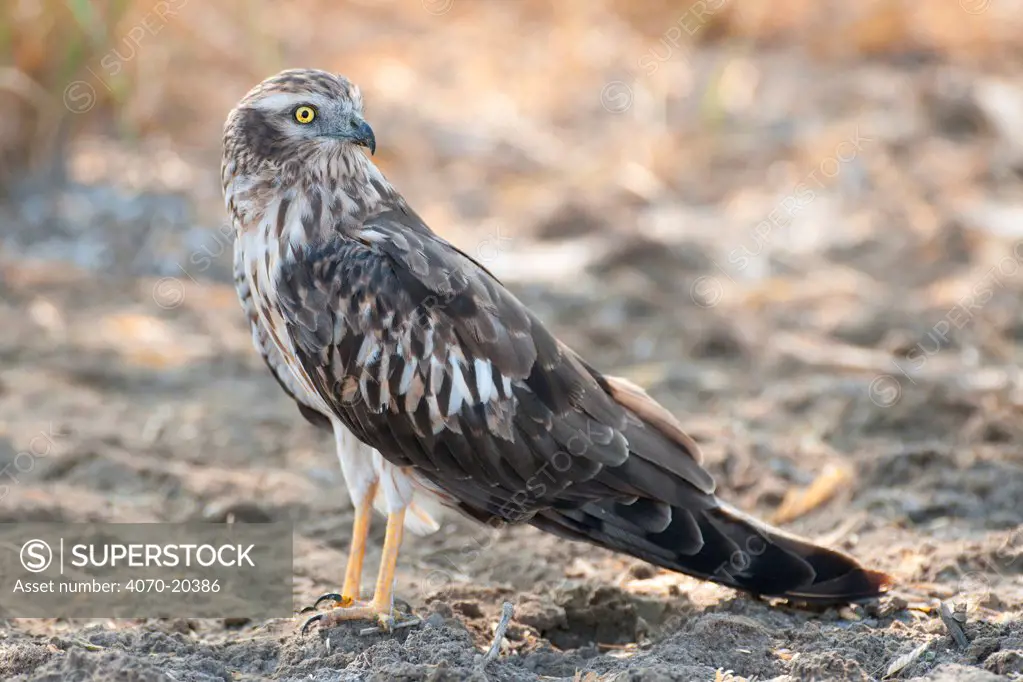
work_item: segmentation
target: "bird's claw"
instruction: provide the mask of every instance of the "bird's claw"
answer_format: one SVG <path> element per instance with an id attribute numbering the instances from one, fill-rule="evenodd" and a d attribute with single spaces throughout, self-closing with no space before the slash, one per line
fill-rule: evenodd
<path id="1" fill-rule="evenodd" d="M 325 614 L 316 614 L 306 620 L 301 629 L 302 635 L 305 635 L 313 624 L 323 620 Z M 306 607 L 308 610 L 314 607 Z"/>
<path id="2" fill-rule="evenodd" d="M 356 604 L 356 600 L 352 597 L 342 595 L 338 593 L 327 593 L 320 596 L 314 603 L 313 608 L 318 608 L 320 604 L 326 601 L 332 601 L 336 602 L 337 606 L 344 608 L 350 607 Z"/>
<path id="3" fill-rule="evenodd" d="M 389 633 L 393 631 L 396 622 L 393 616 L 389 613 L 381 613 L 376 616 L 378 630 L 383 633 Z"/>
<path id="4" fill-rule="evenodd" d="M 334 592 L 330 592 L 324 594 L 317 598 L 313 605 L 302 608 L 299 613 L 303 614 L 317 611 L 320 605 L 324 602 L 331 601 L 335 602 L 338 607 L 346 608 L 358 605 L 356 601 L 353 597 L 344 596 L 339 593 Z"/>

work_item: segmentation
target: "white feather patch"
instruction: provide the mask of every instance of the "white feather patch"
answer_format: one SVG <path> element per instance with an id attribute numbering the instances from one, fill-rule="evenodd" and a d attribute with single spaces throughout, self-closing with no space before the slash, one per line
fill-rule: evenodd
<path id="1" fill-rule="evenodd" d="M 437 357 L 431 355 L 430 362 L 430 385 L 429 392 L 435 395 L 439 393 L 442 385 L 444 373 L 444 366 Z"/>
<path id="2" fill-rule="evenodd" d="M 474 365 L 476 384 L 481 403 L 485 403 L 489 402 L 493 394 L 495 388 L 493 383 L 490 362 L 482 359 L 475 359 Z"/>
<path id="3" fill-rule="evenodd" d="M 375 230 L 365 229 L 360 232 L 359 236 L 366 241 L 373 243 L 383 242 L 387 237 L 382 233 Z"/>
<path id="4" fill-rule="evenodd" d="M 428 410 L 429 419 L 432 426 L 432 430 L 434 435 L 438 434 L 444 430 L 445 426 L 445 421 L 441 419 L 440 411 L 438 405 L 436 395 L 429 395 L 425 397 Z"/>
<path id="5" fill-rule="evenodd" d="M 324 105 L 328 105 L 331 103 L 320 95 L 312 93 L 292 92 L 284 92 L 276 94 L 268 95 L 259 98 L 250 103 L 249 106 L 259 109 L 276 111 L 289 109 L 292 106 L 308 103 L 318 105 L 321 109 Z"/>
<path id="6" fill-rule="evenodd" d="M 429 357 L 433 355 L 434 344 L 433 333 L 432 329 L 424 335 L 424 356 Z"/>
<path id="7" fill-rule="evenodd" d="M 381 359 L 378 375 L 378 379 L 380 386 L 380 407 L 385 408 L 390 404 L 390 385 L 388 380 L 390 355 L 384 352 Z"/>
<path id="8" fill-rule="evenodd" d="M 459 360 L 453 348 L 449 353 L 449 360 L 451 368 L 452 383 L 446 415 L 450 416 L 460 411 L 463 401 L 467 402 L 471 395 L 468 387 L 464 378 Z"/>
<path id="9" fill-rule="evenodd" d="M 439 523 L 434 519 L 440 512 L 440 507 L 420 484 L 406 471 L 387 462 L 377 451 L 360 441 L 338 421 L 334 425 L 337 454 L 348 491 L 354 506 L 363 501 L 374 483 L 378 483 L 373 503 L 374 508 L 385 515 L 407 508 L 405 527 L 415 535 L 426 535 L 439 529 Z"/>
<path id="10" fill-rule="evenodd" d="M 364 339 L 357 356 L 356 363 L 361 366 L 363 366 L 375 360 L 380 351 L 380 346 L 376 343 L 376 339 L 371 335 L 367 334 Z"/>
<path id="11" fill-rule="evenodd" d="M 400 394 L 404 394 L 408 391 L 418 366 L 418 358 L 412 357 L 405 365 L 399 384 L 398 390 Z"/>

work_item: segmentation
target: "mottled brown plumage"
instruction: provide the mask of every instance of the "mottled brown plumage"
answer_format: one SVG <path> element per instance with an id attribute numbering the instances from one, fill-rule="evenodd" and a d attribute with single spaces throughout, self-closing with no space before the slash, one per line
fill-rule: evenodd
<path id="1" fill-rule="evenodd" d="M 888 577 L 862 568 L 847 556 L 773 529 L 722 503 L 714 494 L 714 481 L 700 465 L 697 447 L 668 412 L 630 382 L 601 374 L 562 343 L 484 267 L 430 230 L 358 148 L 376 144 L 362 117 L 361 94 L 345 78 L 318 71 L 289 71 L 267 80 L 246 96 L 227 119 L 223 173 L 225 200 L 238 231 L 236 270 L 239 292 L 252 323 L 254 341 L 275 376 L 311 420 L 334 430 L 352 499 L 365 494 L 368 479 L 390 476 L 396 482 L 385 506 L 392 513 L 431 495 L 481 521 L 524 522 L 562 536 L 604 546 L 676 570 L 758 594 L 815 602 L 841 602 L 873 597 L 886 588 Z M 317 130 L 295 123 L 297 107 L 315 106 Z"/>

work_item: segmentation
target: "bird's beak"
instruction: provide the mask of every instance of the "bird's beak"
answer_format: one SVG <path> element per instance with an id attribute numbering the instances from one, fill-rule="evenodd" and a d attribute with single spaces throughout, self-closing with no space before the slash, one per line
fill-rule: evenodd
<path id="1" fill-rule="evenodd" d="M 371 127 L 365 121 L 360 120 L 355 127 L 350 138 L 354 144 L 368 148 L 373 156 L 375 153 L 376 144 L 374 132 Z"/>

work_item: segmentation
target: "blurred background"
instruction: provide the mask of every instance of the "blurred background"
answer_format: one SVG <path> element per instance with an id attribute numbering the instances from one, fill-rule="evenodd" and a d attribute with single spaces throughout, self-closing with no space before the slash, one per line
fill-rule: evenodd
<path id="1" fill-rule="evenodd" d="M 723 497 L 756 514 L 844 549 L 896 576 L 900 586 L 881 612 L 835 613 L 824 625 L 593 549 L 556 542 L 524 528 L 490 535 L 454 518 L 435 537 L 409 540 L 398 591 L 418 610 L 458 616 L 476 641 L 486 641 L 502 599 L 519 599 L 507 649 L 545 675 L 614 671 L 638 661 L 691 667 L 689 680 L 717 675 L 871 680 L 884 675 L 958 674 L 956 665 L 983 668 L 992 676 L 1023 673 L 1023 398 L 1019 368 L 1023 347 L 1023 2 L 1016 0 L 775 1 L 447 0 L 4 0 L 0 16 L 0 521 L 52 520 L 145 521 L 289 519 L 296 524 L 296 600 L 308 601 L 340 581 L 351 517 L 330 438 L 305 423 L 256 357 L 231 284 L 232 232 L 220 196 L 220 142 L 225 114 L 252 85 L 286 67 L 315 67 L 343 73 L 361 86 L 379 145 L 375 161 L 431 227 L 488 266 L 562 338 L 602 370 L 636 380 L 669 407 L 702 445 Z M 0 672 L 30 680 L 29 649 L 57 631 L 89 639 L 96 624 L 23 621 L 0 626 L 17 653 L 0 661 Z M 267 630 L 268 624 L 192 623 L 183 627 L 199 643 Z M 934 600 L 963 605 L 970 648 L 954 645 Z M 180 625 L 120 623 L 128 652 L 133 633 L 174 632 Z M 54 670 L 91 663 L 60 648 L 40 659 Z M 277 675 L 348 662 L 304 657 Z M 747 642 L 738 652 L 721 631 Z"/>

